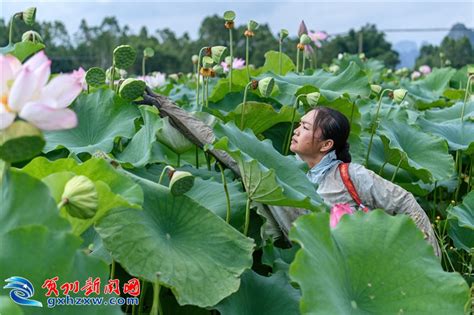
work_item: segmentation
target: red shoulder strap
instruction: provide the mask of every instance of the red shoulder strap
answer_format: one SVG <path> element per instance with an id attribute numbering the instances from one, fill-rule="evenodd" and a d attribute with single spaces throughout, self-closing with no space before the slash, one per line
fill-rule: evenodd
<path id="1" fill-rule="evenodd" d="M 359 196 L 352 181 L 351 180 L 349 173 L 349 164 L 351 163 L 340 163 L 338 166 L 341 177 L 345 186 L 350 194 L 352 198 L 356 203 L 364 212 L 368 212 L 369 208 L 363 205 Z"/>

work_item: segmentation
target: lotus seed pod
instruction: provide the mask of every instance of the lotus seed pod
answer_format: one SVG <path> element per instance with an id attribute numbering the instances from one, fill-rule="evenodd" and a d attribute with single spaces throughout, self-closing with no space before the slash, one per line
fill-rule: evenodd
<path id="1" fill-rule="evenodd" d="M 22 38 L 22 42 L 26 42 L 41 43 L 43 42 L 43 40 L 39 33 L 31 30 L 24 33 L 23 32 Z"/>
<path id="2" fill-rule="evenodd" d="M 34 25 L 35 21 L 36 12 L 36 8 L 34 7 L 30 7 L 22 12 L 22 18 L 25 23 L 26 24 L 30 26 Z"/>
<path id="3" fill-rule="evenodd" d="M 256 21 L 252 20 L 250 20 L 247 25 L 247 29 L 253 32 L 254 31 L 258 29 L 259 25 Z"/>
<path id="4" fill-rule="evenodd" d="M 236 15 L 234 11 L 232 11 L 228 10 L 230 11 L 225 11 L 223 16 L 226 21 L 233 21 L 235 19 Z"/>
<path id="5" fill-rule="evenodd" d="M 110 67 L 110 68 L 106 70 L 106 76 L 107 80 L 111 81 L 112 80 L 111 75 L 112 77 L 112 67 Z M 117 80 L 120 79 L 119 69 L 115 67 L 114 76 L 113 80 Z"/>
<path id="6" fill-rule="evenodd" d="M 94 183 L 87 177 L 82 175 L 72 177 L 66 184 L 61 199 L 66 211 L 72 216 L 81 219 L 88 219 L 94 216 L 98 209 L 98 194 Z"/>
<path id="7" fill-rule="evenodd" d="M 318 92 L 313 92 L 306 95 L 306 99 L 308 103 L 311 107 L 313 107 L 317 106 L 318 102 L 320 98 L 320 93 Z"/>
<path id="8" fill-rule="evenodd" d="M 146 83 L 144 81 L 132 78 L 128 78 L 120 85 L 119 92 L 120 97 L 127 100 L 134 100 L 139 97 L 142 96 L 146 87 Z"/>
<path id="9" fill-rule="evenodd" d="M 280 33 L 279 34 L 280 41 L 284 40 L 287 36 L 288 38 L 289 33 L 288 30 L 284 29 L 281 29 Z"/>
<path id="10" fill-rule="evenodd" d="M 193 64 L 197 64 L 199 60 L 199 56 L 197 55 L 193 55 L 191 58 Z"/>
<path id="11" fill-rule="evenodd" d="M 4 130 L 0 131 L 0 159 L 10 163 L 19 162 L 30 159 L 41 153 L 42 150 L 45 144 L 45 141 L 41 132 L 39 129 L 25 121 L 16 121 Z"/>
<path id="12" fill-rule="evenodd" d="M 223 72 L 223 67 L 220 65 L 215 65 L 213 68 L 213 72 L 214 70 L 215 74 L 219 75 L 223 74 L 224 70 Z"/>
<path id="13" fill-rule="evenodd" d="M 113 56 L 113 62 L 116 67 L 121 68 L 127 68 L 133 65 L 135 61 L 136 57 L 136 52 L 134 48 L 129 45 L 120 45 L 114 49 Z"/>
<path id="14" fill-rule="evenodd" d="M 258 81 L 258 88 L 260 92 L 263 97 L 269 97 L 273 89 L 275 81 L 274 78 L 268 77 L 265 78 Z"/>
<path id="15" fill-rule="evenodd" d="M 310 37 L 306 34 L 302 34 L 300 37 L 300 44 L 307 45 L 309 45 L 311 42 L 312 41 Z"/>
<path id="16" fill-rule="evenodd" d="M 382 90 L 382 87 L 380 85 L 372 84 L 370 86 L 372 91 L 376 94 L 378 95 Z"/>
<path id="17" fill-rule="evenodd" d="M 359 55 L 359 59 L 364 60 L 366 59 L 366 57 L 364 53 L 360 53 Z"/>
<path id="18" fill-rule="evenodd" d="M 211 68 L 214 62 L 213 58 L 206 56 L 202 58 L 202 64 L 204 68 Z"/>
<path id="19" fill-rule="evenodd" d="M 155 52 L 151 47 L 146 47 L 143 52 L 144 57 L 148 58 L 152 58 L 154 56 Z"/>
<path id="20" fill-rule="evenodd" d="M 194 177 L 191 173 L 184 171 L 175 171 L 172 176 L 169 186 L 171 193 L 176 196 L 181 195 L 187 192 L 193 187 L 194 183 Z"/>
<path id="21" fill-rule="evenodd" d="M 102 68 L 96 67 L 91 67 L 86 73 L 85 77 L 86 83 L 90 86 L 94 87 L 98 87 L 105 84 L 106 77 L 106 73 L 105 72 Z"/>
<path id="22" fill-rule="evenodd" d="M 393 92 L 393 98 L 395 102 L 400 103 L 401 103 L 407 94 L 407 90 L 403 89 L 395 89 Z"/>
<path id="23" fill-rule="evenodd" d="M 474 65 L 467 65 L 467 75 L 468 77 L 472 75 L 474 75 Z"/>
<path id="24" fill-rule="evenodd" d="M 225 54 L 227 51 L 227 47 L 223 46 L 213 46 L 211 49 L 211 55 L 213 60 L 216 64 L 220 64 L 220 63 L 223 59 Z"/>

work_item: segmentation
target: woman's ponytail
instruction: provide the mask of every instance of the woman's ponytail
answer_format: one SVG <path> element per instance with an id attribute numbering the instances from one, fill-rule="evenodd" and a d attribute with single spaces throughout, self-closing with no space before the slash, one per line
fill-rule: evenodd
<path id="1" fill-rule="evenodd" d="M 342 161 L 345 163 L 350 163 L 351 161 L 351 155 L 349 151 L 350 146 L 349 143 L 346 142 L 344 146 L 341 150 L 336 150 L 336 153 L 337 159 Z"/>

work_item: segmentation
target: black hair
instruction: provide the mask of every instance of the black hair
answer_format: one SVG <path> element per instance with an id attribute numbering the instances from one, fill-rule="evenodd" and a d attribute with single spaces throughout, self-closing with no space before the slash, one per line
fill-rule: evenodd
<path id="1" fill-rule="evenodd" d="M 349 152 L 349 143 L 347 142 L 350 132 L 350 124 L 347 118 L 340 112 L 331 108 L 322 106 L 315 107 L 316 115 L 313 124 L 313 137 L 319 127 L 321 131 L 322 140 L 332 139 L 334 143 L 332 150 L 335 150 L 337 158 L 345 163 L 351 162 L 351 156 Z"/>

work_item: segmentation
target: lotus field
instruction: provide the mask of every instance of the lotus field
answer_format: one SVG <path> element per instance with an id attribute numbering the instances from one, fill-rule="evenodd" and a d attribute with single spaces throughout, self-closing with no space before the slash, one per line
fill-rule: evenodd
<path id="1" fill-rule="evenodd" d="M 109 68 L 78 69 L 71 73 L 51 73 L 51 61 L 35 34 L 1 49 L 0 159 L 1 187 L 0 222 L 0 314 L 238 314 L 468 314 L 472 311 L 474 227 L 474 107 L 473 86 L 474 68 L 423 68 L 415 72 L 387 69 L 381 61 L 360 55 L 340 54 L 332 63 L 315 69 L 305 50 L 325 36 L 303 33 L 294 51 L 283 51 L 278 42 L 266 52 L 264 65 L 253 65 L 248 53 L 259 23 L 251 20 L 244 35 L 233 32 L 234 12 L 227 11 L 223 20 L 232 41 L 243 38 L 247 43 L 247 56 L 233 56 L 233 49 L 214 42 L 194 53 L 189 62 L 194 72 L 165 75 L 147 67 L 147 60 L 155 56 L 152 48 L 139 51 L 125 42 L 110 52 L 113 61 Z M 412 193 L 429 217 L 443 254 L 439 260 L 410 217 L 402 215 L 391 216 L 380 209 L 343 216 L 338 224 L 330 224 L 329 209 L 306 176 L 307 166 L 288 150 L 291 133 L 305 112 L 316 106 L 326 106 L 342 112 L 351 122 L 350 147 L 354 163 L 359 163 Z M 289 233 L 281 229 L 271 210 L 281 207 L 307 213 L 295 220 Z M 34 291 L 11 285 L 11 276 L 27 279 Z M 142 73 L 125 73 L 135 63 L 143 65 Z M 280 44 L 289 32 L 280 31 Z M 22 17 L 28 24 L 27 10 Z"/>

